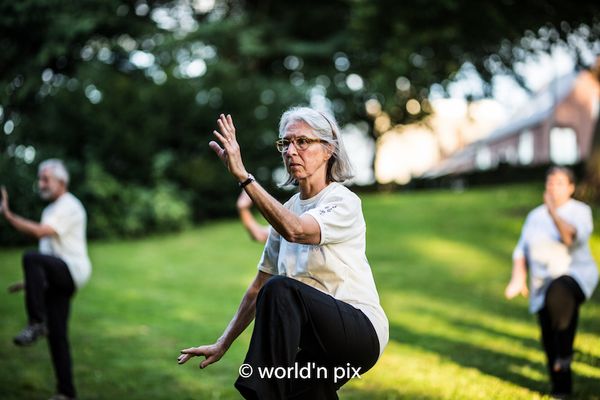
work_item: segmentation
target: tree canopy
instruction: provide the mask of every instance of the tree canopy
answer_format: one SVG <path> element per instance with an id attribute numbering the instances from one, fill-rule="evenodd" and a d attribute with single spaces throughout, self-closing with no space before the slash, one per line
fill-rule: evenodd
<path id="1" fill-rule="evenodd" d="M 35 191 L 35 165 L 46 157 L 63 157 L 72 173 L 74 191 L 83 198 L 90 215 L 90 230 L 93 236 L 136 235 L 152 230 L 175 229 L 184 223 L 232 213 L 237 188 L 207 146 L 218 112 L 234 114 L 246 163 L 261 182 L 274 191 L 280 159 L 273 146 L 279 116 L 288 106 L 303 103 L 331 109 L 342 123 L 368 119 L 364 102 L 375 98 L 395 122 L 407 122 L 421 117 L 424 113 L 406 113 L 406 102 L 412 99 L 424 102 L 433 83 L 448 84 L 466 62 L 471 64 L 488 83 L 495 73 L 514 73 L 514 64 L 533 54 L 550 51 L 553 45 L 567 45 L 582 67 L 590 63 L 586 54 L 598 44 L 600 6 L 596 2 L 526 1 L 472 2 L 464 0 L 418 0 L 413 2 L 345 0 L 322 2 L 208 0 L 142 1 L 94 0 L 79 2 L 60 0 L 26 0 L 0 3 L 0 143 L 0 181 L 8 187 L 14 210 L 35 219 L 40 213 Z M 3 243 L 16 240 L 15 235 L 1 226 L 0 237 Z"/>

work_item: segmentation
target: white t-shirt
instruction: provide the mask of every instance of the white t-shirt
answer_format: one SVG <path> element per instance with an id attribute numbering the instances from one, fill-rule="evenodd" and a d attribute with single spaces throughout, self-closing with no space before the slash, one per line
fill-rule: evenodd
<path id="1" fill-rule="evenodd" d="M 297 215 L 308 214 L 315 218 L 320 227 L 321 239 L 319 245 L 291 243 L 282 238 L 272 227 L 258 267 L 259 270 L 272 275 L 283 275 L 298 280 L 353 306 L 363 312 L 369 319 L 376 331 L 380 346 L 380 356 L 389 340 L 388 320 L 380 304 L 378 294 L 370 266 L 366 257 L 366 227 L 359 197 L 339 183 L 332 183 L 311 199 L 301 200 L 298 193 L 283 205 Z"/>
<path id="2" fill-rule="evenodd" d="M 530 312 L 534 313 L 538 311 L 544 306 L 545 294 L 548 287 L 552 280 L 562 275 L 569 275 L 578 283 L 586 297 L 590 298 L 598 282 L 598 270 L 590 250 L 588 242 L 593 230 L 593 225 L 591 209 L 586 204 L 576 200 L 571 199 L 557 209 L 558 215 L 576 229 L 576 236 L 572 245 L 568 247 L 562 243 L 560 234 L 545 205 L 540 205 L 529 213 L 524 223 L 519 241 L 513 253 L 513 259 L 525 257 L 529 268 L 530 282 Z"/>
<path id="3" fill-rule="evenodd" d="M 40 239 L 39 244 L 40 253 L 54 256 L 63 260 L 68 267 L 76 288 L 81 288 L 88 280 L 91 274 L 91 263 L 87 251 L 86 231 L 87 217 L 85 209 L 79 200 L 69 192 L 67 192 L 51 203 L 43 210 L 41 224 L 48 225 L 55 231 L 57 235 L 47 236 Z"/>

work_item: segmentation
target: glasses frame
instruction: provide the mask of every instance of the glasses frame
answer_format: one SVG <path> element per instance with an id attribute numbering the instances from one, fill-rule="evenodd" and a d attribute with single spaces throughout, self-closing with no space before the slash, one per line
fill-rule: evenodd
<path id="1" fill-rule="evenodd" d="M 289 145 L 293 143 L 295 148 L 299 151 L 304 151 L 308 149 L 312 144 L 317 143 L 328 143 L 327 141 L 317 138 L 310 138 L 305 136 L 296 137 L 291 139 L 278 139 L 275 143 L 277 150 L 283 154 L 289 149 Z M 303 145 L 298 145 L 298 140 L 303 140 L 307 143 Z"/>

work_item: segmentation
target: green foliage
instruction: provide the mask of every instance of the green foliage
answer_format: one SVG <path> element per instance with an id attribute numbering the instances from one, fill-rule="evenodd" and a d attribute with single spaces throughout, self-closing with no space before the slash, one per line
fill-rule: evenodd
<path id="1" fill-rule="evenodd" d="M 352 63 L 352 71 L 358 72 L 367 82 L 366 95 L 376 95 L 394 122 L 401 122 L 417 119 L 423 115 L 410 116 L 405 110 L 405 104 L 410 98 L 427 99 L 429 87 L 434 83 L 440 83 L 444 86 L 457 75 L 461 66 L 468 61 L 488 85 L 483 93 L 473 93 L 473 96 L 490 95 L 490 80 L 496 74 L 510 74 L 523 83 L 513 67 L 527 58 L 551 51 L 552 47 L 558 44 L 565 46 L 581 66 L 589 67 L 590 60 L 584 61 L 581 55 L 591 49 L 600 36 L 599 3 L 594 1 L 567 2 L 554 0 L 532 1 L 473 2 L 468 0 L 422 0 L 407 2 L 391 0 L 376 1 L 352 1 L 352 14 L 348 28 L 347 52 Z M 406 77 L 411 85 L 406 88 L 396 87 L 395 82 L 400 77 Z M 573 44 L 580 39 L 580 45 Z"/>
<path id="2" fill-rule="evenodd" d="M 170 183 L 160 182 L 151 189 L 136 185 L 123 185 L 96 163 L 92 163 L 87 166 L 85 183 L 82 188 L 82 195 L 89 212 L 89 233 L 91 237 L 112 236 L 137 236 L 154 231 L 161 231 L 178 230 L 189 225 L 191 212 L 190 205 L 184 200 L 187 196 Z"/>
<path id="3" fill-rule="evenodd" d="M 321 102 L 329 106 L 342 123 L 365 119 L 364 100 L 378 98 L 395 123 L 422 117 L 404 113 L 406 100 L 426 98 L 430 84 L 451 78 L 463 62 L 470 61 L 487 78 L 522 58 L 535 45 L 550 46 L 583 25 L 589 27 L 584 41 L 592 42 L 598 37 L 597 2 L 534 1 L 496 4 L 460 0 L 403 2 L 391 1 L 264 2 L 217 0 L 212 11 L 196 11 L 190 2 L 98 0 L 75 2 L 60 0 L 26 0 L 0 3 L 0 125 L 8 132 L 0 134 L 0 182 L 7 185 L 16 210 L 34 219 L 41 208 L 35 194 L 35 165 L 47 157 L 64 158 L 73 174 L 72 192 L 82 195 L 90 214 L 90 230 L 94 236 L 136 235 L 173 226 L 187 214 L 192 222 L 233 214 L 237 187 L 208 146 L 219 112 L 233 114 L 246 165 L 269 191 L 275 191 L 273 172 L 282 162 L 273 147 L 279 115 L 291 105 L 309 103 L 317 92 Z M 161 27 L 156 15 L 187 13 L 195 28 Z M 362 89 L 351 90 L 345 82 L 350 73 L 359 74 L 365 81 Z M 0 224 L 1 243 L 13 243 L 20 237 Z M 405 91 L 396 88 L 396 78 L 404 75 L 411 85 Z M 145 66 L 131 62 L 134 53 L 154 60 Z M 186 75 L 190 62 L 198 62 L 203 73 Z M 150 211 L 156 199 L 172 198 L 174 202 L 157 201 L 164 209 Z M 114 205 L 102 205 L 112 197 L 119 199 Z M 128 213 L 115 208 L 126 204 Z M 100 175 L 101 183 L 89 181 Z"/>
<path id="4" fill-rule="evenodd" d="M 1 178 L 0 185 L 4 185 L 9 195 L 11 210 L 19 214 L 32 219 L 39 219 L 41 215 L 41 210 L 39 207 L 39 202 L 36 198 L 35 180 L 33 179 L 37 172 L 33 166 L 27 164 L 18 158 L 0 157 L 0 173 Z M 31 243 L 34 241 L 30 238 L 25 238 L 19 233 L 10 227 L 9 228 L 3 216 L 0 225 L 0 243 L 4 244 L 25 243 Z"/>

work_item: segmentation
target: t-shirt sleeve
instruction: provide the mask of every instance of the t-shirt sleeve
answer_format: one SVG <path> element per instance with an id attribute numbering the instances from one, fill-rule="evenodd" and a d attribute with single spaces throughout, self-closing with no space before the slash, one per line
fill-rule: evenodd
<path id="1" fill-rule="evenodd" d="M 523 234 L 522 233 L 517 244 L 513 251 L 512 259 L 514 260 L 519 259 L 525 257 L 525 247 Z"/>
<path id="2" fill-rule="evenodd" d="M 43 215 L 41 223 L 50 226 L 56 233 L 59 237 L 63 235 L 75 226 L 81 221 L 82 215 L 76 207 L 70 207 L 68 203 L 60 203 Z"/>
<path id="3" fill-rule="evenodd" d="M 591 209 L 588 205 L 584 205 L 576 210 L 578 211 L 564 217 L 567 223 L 573 226 L 576 230 L 575 243 L 577 244 L 586 243 L 589 239 L 593 231 L 593 222 Z"/>
<path id="4" fill-rule="evenodd" d="M 258 270 L 273 275 L 278 275 L 278 260 L 280 247 L 281 237 L 272 226 L 269 229 L 269 235 L 266 243 L 260 260 L 258 264 Z"/>
<path id="5" fill-rule="evenodd" d="M 355 236 L 364 229 L 364 220 L 362 216 L 361 201 L 357 196 L 351 193 L 349 196 L 339 195 L 335 195 L 315 208 L 309 210 L 305 213 L 310 215 L 318 222 L 320 229 L 320 245 L 343 242 Z"/>

